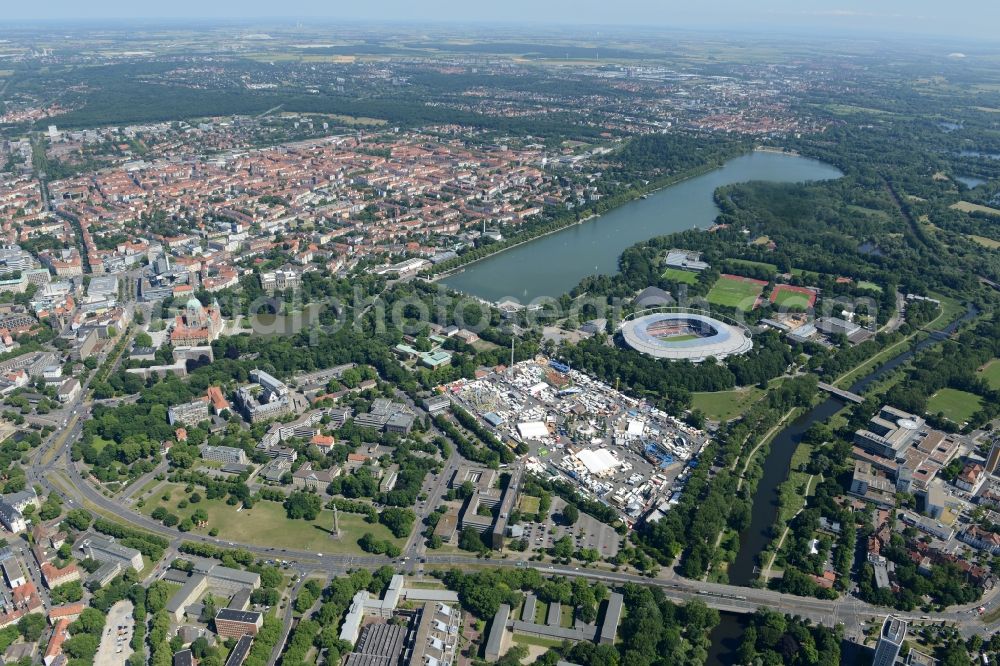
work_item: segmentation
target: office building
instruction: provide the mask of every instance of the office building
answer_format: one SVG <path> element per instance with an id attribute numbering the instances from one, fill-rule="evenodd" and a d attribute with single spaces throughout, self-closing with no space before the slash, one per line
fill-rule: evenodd
<path id="1" fill-rule="evenodd" d="M 890 459 L 901 459 L 905 451 L 918 439 L 927 435 L 924 419 L 887 405 L 882 407 L 878 413 L 870 419 L 868 428 L 856 431 L 855 436 L 855 443 L 865 450 Z"/>
<path id="2" fill-rule="evenodd" d="M 201 456 L 204 460 L 220 462 L 225 464 L 246 465 L 248 460 L 245 451 L 237 447 L 204 445 L 201 449 Z"/>
<path id="3" fill-rule="evenodd" d="M 241 611 L 233 609 L 225 608 L 218 611 L 215 619 L 216 633 L 225 638 L 241 638 L 246 635 L 256 636 L 262 625 L 262 614 L 254 611 Z"/>
<path id="4" fill-rule="evenodd" d="M 903 620 L 888 615 L 883 624 L 879 639 L 875 649 L 873 666 L 892 666 L 896 661 L 907 632 L 907 623 Z"/>
<path id="5" fill-rule="evenodd" d="M 207 398 L 200 398 L 191 402 L 175 405 L 168 408 L 168 421 L 172 426 L 176 423 L 181 423 L 189 425 L 195 425 L 204 420 L 209 419 L 209 403 Z"/>
<path id="6" fill-rule="evenodd" d="M 82 550 L 85 556 L 100 562 L 116 561 L 131 567 L 137 572 L 141 572 L 144 567 L 141 552 L 135 549 L 123 546 L 108 538 L 94 535 L 87 535 L 82 538 L 77 547 Z"/>

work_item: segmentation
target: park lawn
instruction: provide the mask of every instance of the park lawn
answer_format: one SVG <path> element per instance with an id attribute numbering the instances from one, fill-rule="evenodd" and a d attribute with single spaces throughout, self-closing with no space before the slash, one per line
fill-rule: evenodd
<path id="1" fill-rule="evenodd" d="M 742 259 L 728 259 L 727 262 L 740 266 L 760 268 L 772 273 L 777 273 L 778 268 L 777 265 L 771 263 Z"/>
<path id="2" fill-rule="evenodd" d="M 667 268 L 662 275 L 663 278 L 677 282 L 693 285 L 697 282 L 697 274 L 693 272 L 674 268 Z"/>
<path id="3" fill-rule="evenodd" d="M 993 359 L 977 371 L 988 384 L 990 388 L 996 390 L 1000 389 L 1000 359 Z"/>
<path id="4" fill-rule="evenodd" d="M 112 441 L 103 438 L 99 436 L 95 435 L 92 441 L 92 446 L 98 453 L 102 451 L 107 445 L 112 443 Z"/>
<path id="5" fill-rule="evenodd" d="M 140 511 L 149 516 L 157 506 L 163 506 L 182 519 L 190 515 L 198 508 L 203 508 L 209 517 L 207 526 L 194 531 L 205 534 L 213 527 L 219 530 L 218 538 L 224 540 L 259 545 L 309 550 L 337 554 L 364 554 L 356 541 L 367 532 L 371 532 L 376 539 L 389 541 L 402 548 L 407 539 L 393 537 L 389 529 L 380 524 L 369 524 L 362 515 L 340 512 L 338 518 L 342 537 L 334 539 L 330 535 L 333 525 L 333 511 L 323 510 L 316 521 L 292 520 L 287 518 L 284 507 L 278 502 L 258 501 L 252 509 L 237 511 L 238 507 L 228 505 L 221 499 L 203 500 L 184 509 L 177 509 L 177 503 L 186 496 L 183 485 L 171 484 L 163 489 L 171 493 L 171 500 L 165 503 L 159 496 L 149 499 Z M 204 495 L 203 488 L 196 491 Z"/>
<path id="6" fill-rule="evenodd" d="M 789 465 L 789 475 L 784 483 L 797 492 L 792 493 L 795 499 L 780 506 L 778 519 L 782 525 L 786 525 L 791 519 L 805 504 L 806 498 L 814 494 L 818 480 L 814 479 L 810 485 L 809 480 L 811 476 L 808 472 L 799 470 L 811 460 L 813 451 L 810 445 L 803 443 L 799 443 L 794 452 Z M 796 491 L 801 487 L 808 485 L 808 492 L 804 495 Z"/>
<path id="7" fill-rule="evenodd" d="M 932 414 L 943 413 L 944 417 L 956 424 L 966 423 L 981 407 L 982 399 L 977 395 L 963 391 L 949 388 L 943 388 L 936 393 L 928 400 L 927 411 Z"/>
<path id="8" fill-rule="evenodd" d="M 860 289 L 872 290 L 881 293 L 883 290 L 881 286 L 875 283 L 868 281 L 861 280 L 857 283 L 857 287 Z"/>
<path id="9" fill-rule="evenodd" d="M 729 421 L 741 415 L 762 397 L 764 391 L 755 387 L 731 390 L 732 391 L 708 392 L 700 392 L 692 393 L 692 403 L 691 408 L 700 410 L 709 420 L 718 421 Z"/>
<path id="10" fill-rule="evenodd" d="M 819 279 L 823 274 L 818 272 L 804 269 L 800 268 L 792 268 L 790 272 L 792 276 L 809 277 Z"/>
<path id="11" fill-rule="evenodd" d="M 707 295 L 707 300 L 711 303 L 717 305 L 736 308 L 746 311 L 753 309 L 763 289 L 763 285 L 754 282 L 744 281 L 723 276 L 715 283 Z"/>
<path id="12" fill-rule="evenodd" d="M 522 495 L 519 499 L 518 508 L 522 513 L 535 514 L 538 512 L 540 504 L 540 498 L 528 495 Z"/>

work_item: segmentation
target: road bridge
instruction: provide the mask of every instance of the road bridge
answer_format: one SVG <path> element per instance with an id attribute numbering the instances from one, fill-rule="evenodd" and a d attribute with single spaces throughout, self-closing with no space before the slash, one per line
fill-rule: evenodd
<path id="1" fill-rule="evenodd" d="M 864 398 L 859 395 L 824 382 L 820 382 L 817 384 L 818 388 L 840 398 L 853 403 L 860 404 L 864 402 Z"/>

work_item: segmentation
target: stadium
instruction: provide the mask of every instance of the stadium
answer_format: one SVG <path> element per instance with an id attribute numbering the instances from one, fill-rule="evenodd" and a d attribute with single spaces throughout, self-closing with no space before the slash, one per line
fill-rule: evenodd
<path id="1" fill-rule="evenodd" d="M 703 311 L 680 309 L 666 310 L 645 310 L 634 313 L 620 325 L 619 331 L 625 344 L 635 350 L 659 358 L 673 360 L 686 360 L 697 363 L 711 357 L 719 359 L 748 352 L 752 347 L 751 334 L 746 327 L 728 318 L 724 321 Z"/>

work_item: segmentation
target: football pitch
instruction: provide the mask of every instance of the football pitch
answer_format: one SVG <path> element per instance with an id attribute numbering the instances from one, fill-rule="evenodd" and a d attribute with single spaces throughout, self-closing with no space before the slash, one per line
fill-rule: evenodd
<path id="1" fill-rule="evenodd" d="M 710 303 L 717 305 L 736 308 L 746 311 L 753 309 L 764 287 L 764 283 L 746 278 L 723 275 L 715 284 L 707 294 L 707 298 Z"/>

